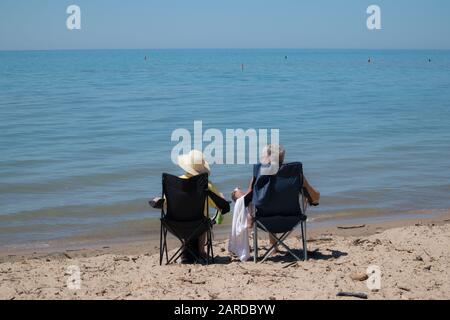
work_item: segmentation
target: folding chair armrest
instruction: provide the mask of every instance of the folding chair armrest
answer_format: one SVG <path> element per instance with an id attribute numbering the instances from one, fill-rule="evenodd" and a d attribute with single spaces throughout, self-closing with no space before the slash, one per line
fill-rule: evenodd
<path id="1" fill-rule="evenodd" d="M 156 197 L 149 201 L 149 205 L 153 208 L 157 209 L 161 209 L 163 207 L 165 200 L 164 198 L 163 198 Z"/>
<path id="2" fill-rule="evenodd" d="M 253 192 L 254 191 L 251 191 L 247 193 L 244 197 L 244 203 L 245 207 L 249 207 L 247 206 L 252 202 Z"/>
<path id="3" fill-rule="evenodd" d="M 305 197 L 307 200 L 309 205 L 312 206 L 318 206 L 319 204 L 318 202 L 314 203 L 312 200 L 312 198 L 310 194 L 309 193 L 306 188 L 302 188 L 302 192 Z"/>
<path id="4" fill-rule="evenodd" d="M 219 209 L 222 213 L 223 214 L 225 214 L 229 212 L 230 210 L 230 201 L 227 201 L 227 200 L 208 190 L 208 195 L 214 203 Z"/>

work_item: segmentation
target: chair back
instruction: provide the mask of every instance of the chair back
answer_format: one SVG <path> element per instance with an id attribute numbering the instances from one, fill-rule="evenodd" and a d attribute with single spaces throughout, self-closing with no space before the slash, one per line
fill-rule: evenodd
<path id="1" fill-rule="evenodd" d="M 194 176 L 188 179 L 184 179 L 163 172 L 162 179 L 163 197 L 165 197 L 167 206 L 164 215 L 164 219 L 175 221 L 197 221 L 205 218 L 204 212 L 207 205 L 208 183 L 208 174 L 206 173 Z"/>
<path id="2" fill-rule="evenodd" d="M 256 209 L 256 217 L 263 217 L 286 216 L 297 216 L 302 214 L 299 197 L 303 184 L 303 174 L 302 163 L 298 162 L 282 164 L 277 173 L 272 175 L 262 175 L 261 170 L 262 164 L 258 164 L 254 166 L 254 174 L 255 180 L 253 188 L 253 192 L 252 201 Z"/>

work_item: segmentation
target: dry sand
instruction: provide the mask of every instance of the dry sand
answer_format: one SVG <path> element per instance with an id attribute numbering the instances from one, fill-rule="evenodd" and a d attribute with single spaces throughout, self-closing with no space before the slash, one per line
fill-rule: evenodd
<path id="1" fill-rule="evenodd" d="M 215 241 L 216 264 L 211 265 L 186 265 L 176 264 L 159 266 L 154 244 L 149 248 L 147 243 L 129 244 L 125 247 L 107 248 L 47 253 L 40 253 L 17 255 L 3 254 L 0 261 L 0 299 L 350 299 L 336 296 L 339 291 L 367 293 L 369 299 L 450 299 L 450 227 L 448 215 L 439 219 L 425 222 L 407 221 L 368 225 L 360 228 L 344 230 L 332 227 L 311 232 L 309 242 L 310 260 L 293 264 L 287 256 L 281 255 L 266 263 L 240 262 L 230 259 L 226 250 L 227 240 Z M 363 276 L 370 265 L 380 266 L 381 272 L 381 288 L 378 292 L 369 290 L 365 280 L 353 280 L 352 276 Z M 69 277 L 67 268 L 72 265 L 79 266 L 81 273 L 81 289 L 71 291 L 66 284 Z M 292 237 L 287 243 L 299 249 L 299 239 Z M 268 243 L 263 241 L 262 246 Z"/>

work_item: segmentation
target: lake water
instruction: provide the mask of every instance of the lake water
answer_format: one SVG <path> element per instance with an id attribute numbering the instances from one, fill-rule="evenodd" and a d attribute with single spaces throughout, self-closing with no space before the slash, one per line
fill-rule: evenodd
<path id="1" fill-rule="evenodd" d="M 172 130 L 186 128 L 192 132 L 194 120 L 203 120 L 203 129 L 279 128 L 281 142 L 287 150 L 287 161 L 303 161 L 306 176 L 322 195 L 321 205 L 310 211 L 312 217 L 352 214 L 361 216 L 415 212 L 427 213 L 450 207 L 450 51 L 304 50 L 124 50 L 0 52 L 0 245 L 14 245 L 34 242 L 41 243 L 61 238 L 108 237 L 143 235 L 159 212 L 148 207 L 147 199 L 161 193 L 161 172 L 182 173 L 170 160 L 170 153 L 176 143 L 171 141 Z M 247 187 L 251 174 L 251 165 L 213 165 L 211 179 L 223 193 L 228 194 L 236 186 Z"/>

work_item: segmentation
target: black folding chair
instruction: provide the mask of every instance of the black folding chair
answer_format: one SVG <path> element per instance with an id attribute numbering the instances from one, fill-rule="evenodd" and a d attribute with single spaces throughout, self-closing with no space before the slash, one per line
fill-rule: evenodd
<path id="1" fill-rule="evenodd" d="M 230 211 L 229 203 L 219 196 L 208 190 L 208 177 L 207 173 L 201 174 L 188 179 L 184 179 L 165 173 L 162 176 L 162 200 L 156 204 L 151 202 L 151 206 L 157 206 L 161 208 L 160 253 L 160 265 L 161 265 L 165 254 L 166 258 L 166 264 L 177 261 L 183 253 L 188 253 L 194 258 L 196 262 L 206 262 L 206 264 L 214 262 L 214 258 L 212 242 L 212 227 L 215 222 L 217 216 L 220 210 L 224 214 Z M 202 234 L 207 232 L 207 258 L 200 257 L 197 250 L 193 249 L 191 244 Z M 169 232 L 174 235 L 182 244 L 179 248 L 169 259 L 167 244 L 167 233 Z M 209 197 L 218 208 L 215 216 L 211 219 L 205 216 L 205 211 L 208 212 L 209 208 L 207 199 Z M 166 206 L 162 205 L 165 200 Z"/>
<path id="2" fill-rule="evenodd" d="M 301 260 L 284 242 L 289 235 L 300 225 L 303 247 L 303 259 L 307 261 L 306 228 L 306 215 L 305 192 L 303 188 L 303 171 L 301 162 L 294 162 L 281 165 L 276 174 L 268 175 L 261 174 L 262 164 L 254 165 L 254 181 L 252 194 L 246 202 L 252 201 L 255 207 L 255 214 L 253 228 L 254 262 L 258 262 L 258 238 L 257 234 L 258 228 L 270 234 L 277 241 L 263 254 L 261 262 L 265 261 L 272 253 L 278 245 L 282 245 L 287 251 L 291 255 L 297 260 Z M 282 234 L 278 237 L 276 234 Z"/>

